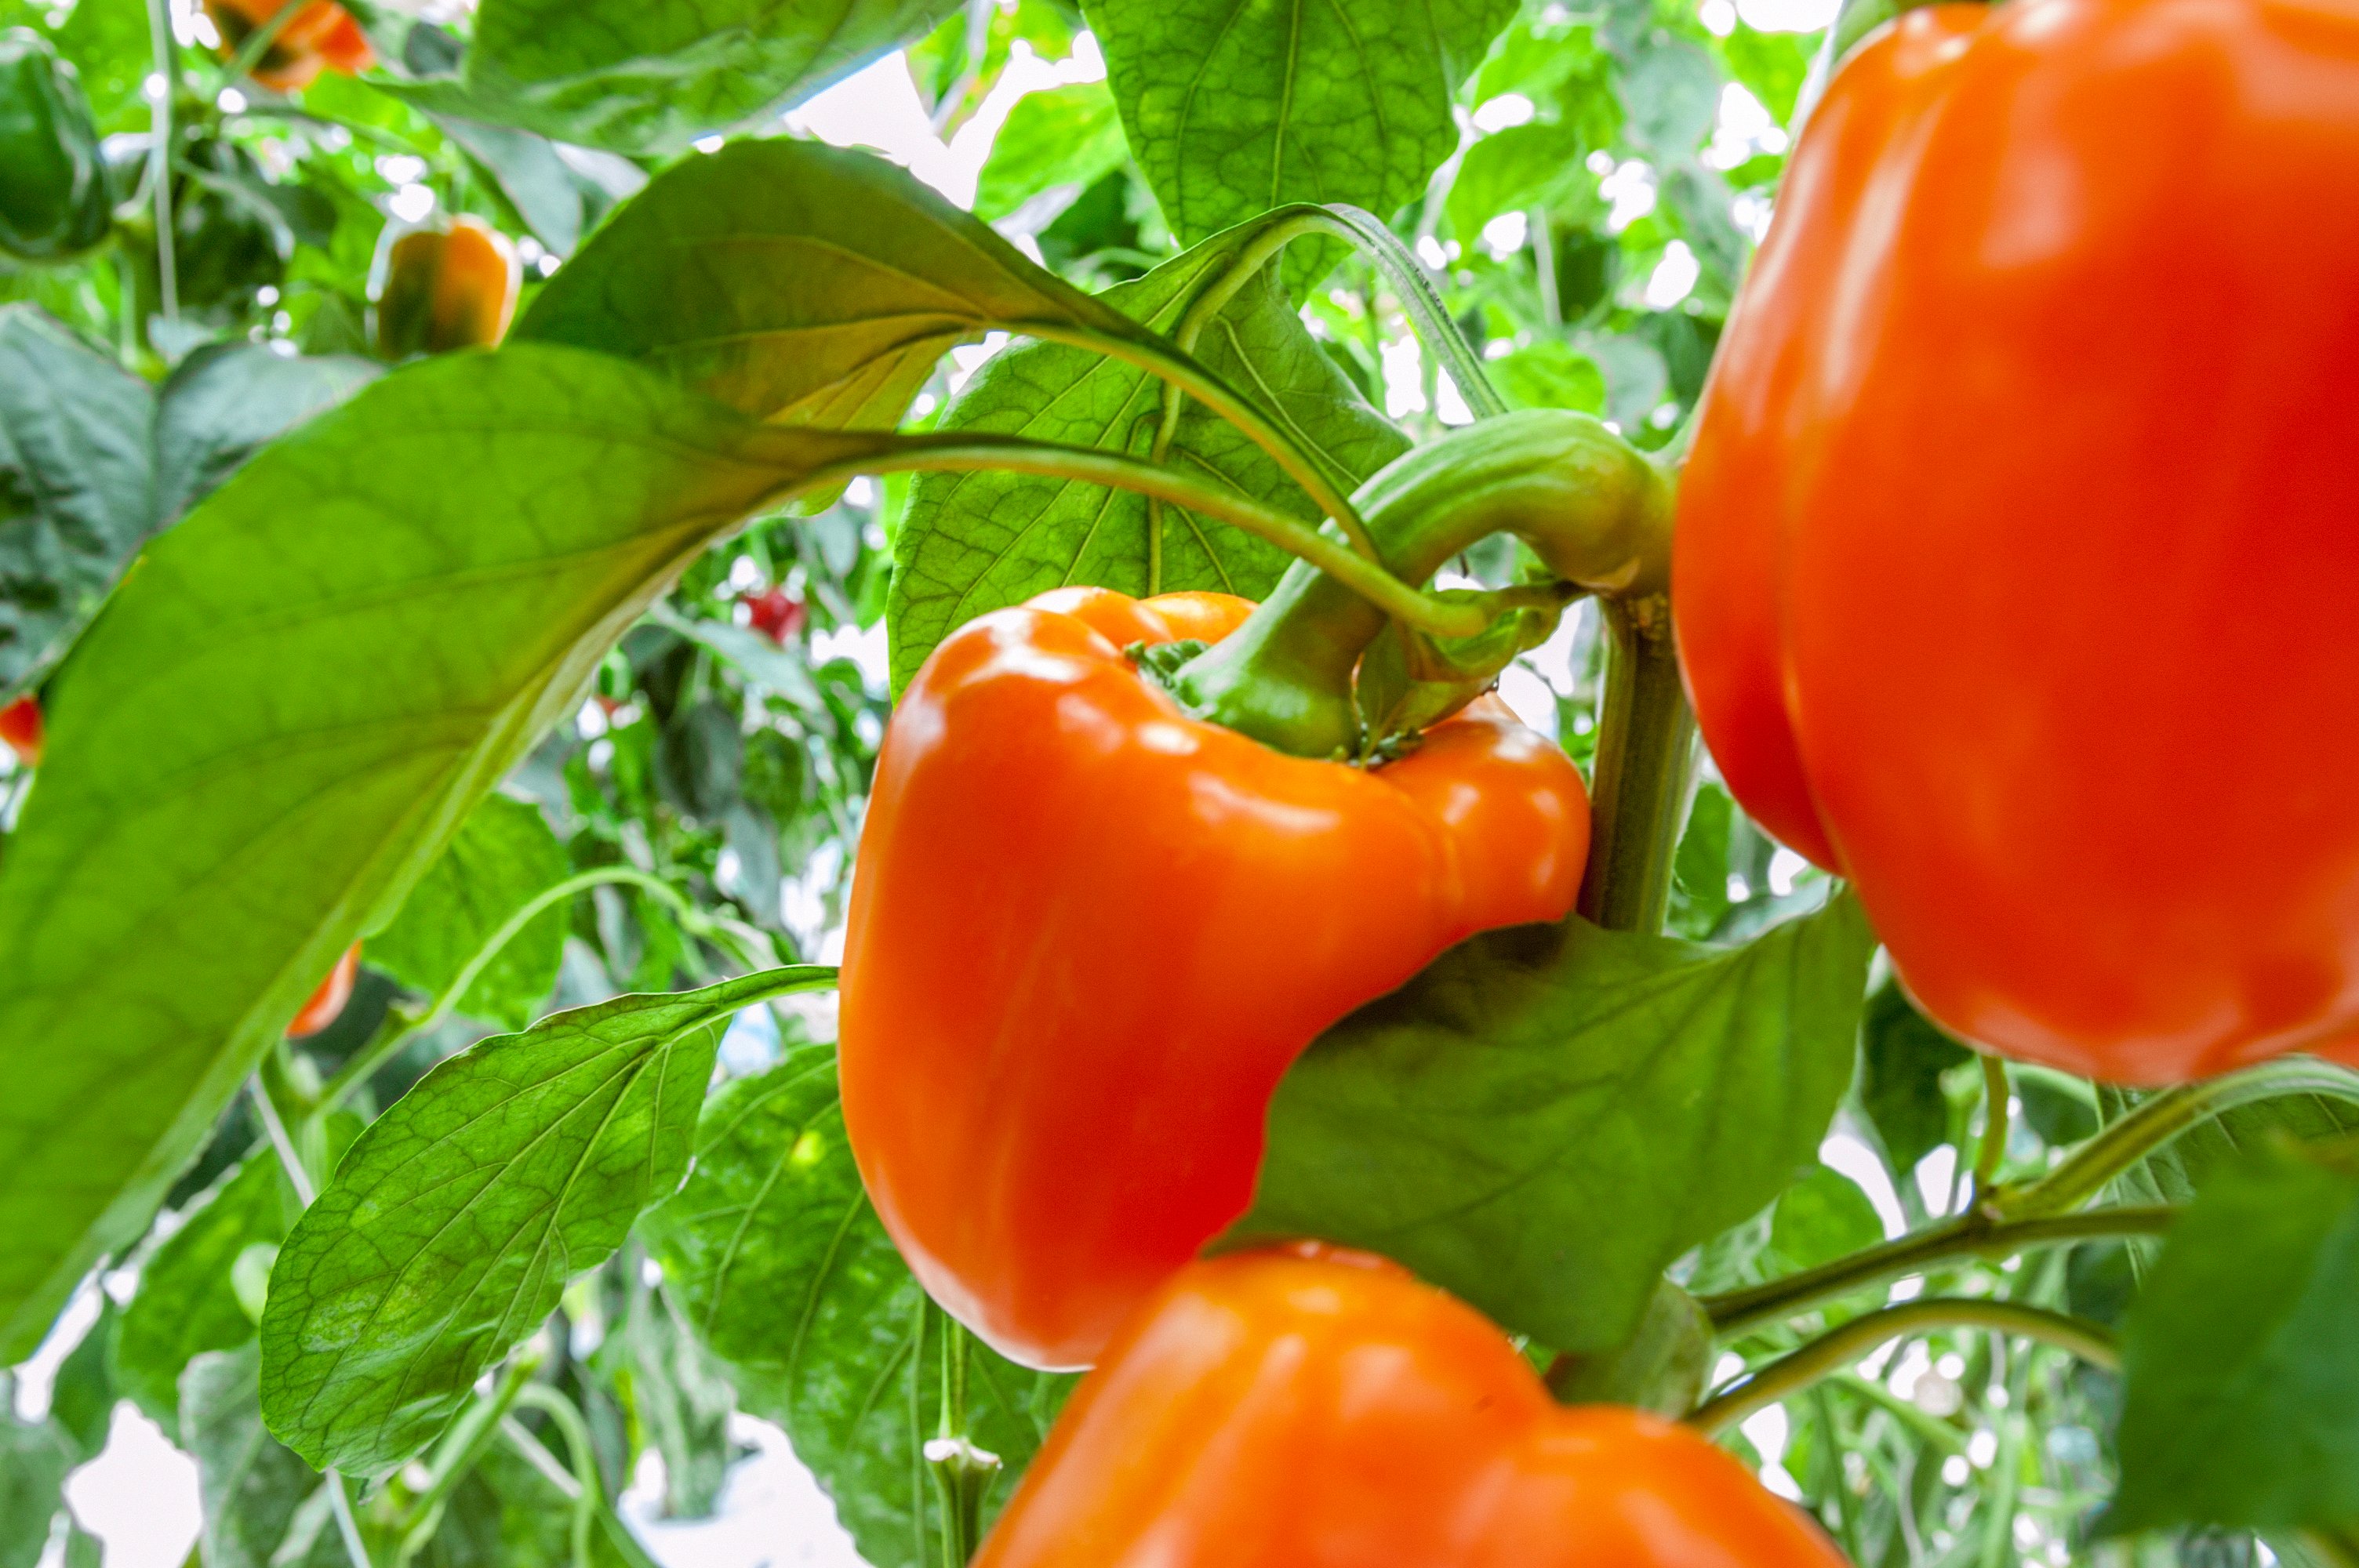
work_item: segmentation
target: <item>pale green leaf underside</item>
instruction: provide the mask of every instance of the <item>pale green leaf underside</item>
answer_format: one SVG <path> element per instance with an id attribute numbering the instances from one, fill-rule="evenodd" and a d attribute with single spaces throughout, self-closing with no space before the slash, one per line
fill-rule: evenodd
<path id="1" fill-rule="evenodd" d="M 137 1231 L 259 1055 L 346 945 L 387 918 L 482 796 L 580 697 L 602 655 L 694 555 L 762 503 L 828 463 L 892 440 L 760 427 L 636 367 L 594 354 L 538 345 L 430 360 L 394 374 L 262 454 L 144 556 L 49 687 L 49 752 L 0 869 L 0 1054 L 12 1085 L 0 1111 L 0 1361 L 27 1352 L 89 1263 Z"/>
<path id="2" fill-rule="evenodd" d="M 735 1012 L 762 999 L 832 981 L 832 969 L 806 968 L 752 975 L 679 996 L 631 996 L 551 1016 L 524 1033 L 491 1038 L 438 1066 L 364 1132 L 280 1250 L 262 1326 L 264 1409 L 277 1435 L 314 1463 L 374 1476 L 415 1454 L 465 1402 L 477 1378 L 546 1319 L 569 1279 L 611 1257 L 643 1207 L 668 1195 L 683 1171 L 722 1033 Z"/>
<path id="3" fill-rule="evenodd" d="M 1269 1111 L 1269 1141 L 1254 1206 L 1228 1240 L 1313 1236 L 1382 1251 L 1469 1301 L 1505 1325 L 1561 1350 L 1605 1350 L 1632 1329 L 1667 1265 L 1690 1247 L 1757 1212 L 1809 1167 L 1854 1069 L 1856 1025 L 1874 936 L 1848 894 L 1737 949 L 1712 949 L 1669 938 L 1604 933 L 1580 921 L 1488 933 L 1453 949 L 1401 990 L 1356 1012 L 1316 1042 L 1283 1079 Z"/>

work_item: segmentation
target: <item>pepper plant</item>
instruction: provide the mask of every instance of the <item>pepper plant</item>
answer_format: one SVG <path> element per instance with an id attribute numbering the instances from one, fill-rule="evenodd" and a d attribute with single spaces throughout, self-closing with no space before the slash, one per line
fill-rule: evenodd
<path id="1" fill-rule="evenodd" d="M 649 1563 L 617 1502 L 656 1454 L 669 1514 L 720 1506 L 735 1411 L 777 1422 L 878 1568 L 1104 1563 L 1570 1562 L 2359 1563 L 2352 1007 L 2346 589 L 2359 45 L 2332 5 L 2034 0 L 1913 13 L 1859 0 L 1802 34 L 1728 0 L 1259 8 L 1170 0 L 413 7 L 0 0 L 0 676 L 13 767 L 0 781 L 0 1568 L 92 1559 L 63 1484 L 122 1419 L 153 1420 L 197 1465 L 208 1566 Z M 813 135 L 827 104 L 896 91 L 980 162 L 971 191 Z M 2298 205 L 2310 226 L 2264 255 L 2251 214 Z M 1281 1346 L 1293 1425 L 1251 1397 Z"/>

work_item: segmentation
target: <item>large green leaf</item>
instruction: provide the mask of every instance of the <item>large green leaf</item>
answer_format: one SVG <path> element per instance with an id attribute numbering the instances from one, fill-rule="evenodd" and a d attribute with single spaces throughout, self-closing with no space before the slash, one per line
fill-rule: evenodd
<path id="1" fill-rule="evenodd" d="M 262 344 L 240 342 L 202 348 L 181 363 L 159 391 L 155 417 L 155 527 L 168 526 L 214 489 L 264 445 L 297 425 L 343 401 L 383 373 L 375 362 L 350 356 L 288 356 Z"/>
<path id="2" fill-rule="evenodd" d="M 202 1553 L 205 1568 L 268 1568 L 301 1505 L 321 1486 L 320 1475 L 267 1432 L 258 1402 L 260 1352 L 252 1341 L 235 1349 L 209 1351 L 190 1362 L 182 1379 L 179 1445 L 196 1460 L 203 1510 Z"/>
<path id="3" fill-rule="evenodd" d="M 125 1393 L 169 1433 L 179 1430 L 179 1379 L 191 1360 L 202 1353 L 231 1349 L 254 1338 L 255 1326 L 234 1288 L 231 1271 L 241 1255 L 256 1247 L 275 1252 L 301 1210 L 272 1152 L 266 1146 L 248 1155 L 147 1259 L 140 1272 L 138 1289 L 125 1310 L 115 1347 L 115 1369 Z"/>
<path id="4" fill-rule="evenodd" d="M 573 712 L 601 657 L 684 566 L 757 504 L 908 439 L 762 427 L 632 365 L 578 351 L 535 345 L 429 360 L 394 374 L 263 452 L 180 525 L 157 538 L 49 687 L 49 749 L 0 871 L 0 1363 L 27 1353 L 93 1260 L 136 1235 L 252 1066 L 344 946 L 387 919 L 487 791 L 556 719 Z"/>
<path id="5" fill-rule="evenodd" d="M 1198 589 L 1261 597 L 1291 561 L 1276 546 L 1175 507 L 1162 506 L 1159 541 L 1150 531 L 1151 508 L 1144 498 L 1049 477 L 981 472 L 918 477 L 895 540 L 896 568 L 886 611 L 895 685 L 905 685 L 938 642 L 968 619 L 1071 582 L 1143 593 Z M 1196 346 L 1202 360 L 1230 384 L 1243 388 L 1348 489 L 1407 449 L 1408 439 L 1365 401 L 1306 330 L 1278 287 L 1276 266 L 1264 266 L 1207 326 Z M 1011 348 L 989 361 L 938 424 L 941 431 L 973 430 L 1149 455 L 1162 410 L 1163 384 L 1134 367 L 1064 344 L 1035 343 Z M 1291 208 L 1234 229 L 1102 297 L 1148 329 L 1169 333 L 1263 234 L 1301 215 Z M 1182 406 L 1171 460 L 1315 524 L 1322 514 L 1273 460 L 1233 427 L 1191 401 Z"/>
<path id="6" fill-rule="evenodd" d="M 491 123 L 521 126 L 563 141 L 626 153 L 678 150 L 704 132 L 737 127 L 786 108 L 932 28 L 960 0 L 705 0 L 700 4 L 592 0 L 488 0 L 478 11 L 462 79 L 433 79 L 396 89 L 423 107 Z"/>
<path id="7" fill-rule="evenodd" d="M 1481 1308 L 1503 1325 L 1562 1350 L 1605 1350 L 1629 1336 L 1669 1262 L 1689 1248 L 1756 1213 L 1809 1168 L 1853 1071 L 1857 1022 L 1874 936 L 1848 894 L 1737 949 L 1712 949 L 1669 938 L 1604 933 L 1581 921 L 1488 933 L 1453 949 L 1398 992 L 1360 1010 L 1315 1043 L 1283 1079 L 1268 1112 L 1269 1141 L 1253 1210 L 1229 1233 L 1229 1242 L 1312 1236 L 1386 1253 Z"/>
<path id="8" fill-rule="evenodd" d="M 264 1409 L 277 1435 L 313 1463 L 375 1476 L 411 1457 L 463 1406 L 477 1379 L 549 1314 L 569 1279 L 612 1256 L 642 1208 L 669 1195 L 683 1172 L 722 1033 L 735 1012 L 767 998 L 832 983 L 832 969 L 808 967 L 762 972 L 676 996 L 629 996 L 552 1016 L 524 1033 L 491 1038 L 438 1066 L 364 1132 L 280 1250 L 261 1328 Z"/>
<path id="9" fill-rule="evenodd" d="M 2174 1229 L 2124 1324 L 2125 1401 L 2118 1435 L 2123 1478 L 2106 1527 L 2124 1531 L 2180 1523 L 2260 1529 L 2359 1524 L 2359 1145 L 2327 1149 L 2268 1148 L 2244 1165 L 2219 1173 Z"/>
<path id="10" fill-rule="evenodd" d="M 369 963 L 433 998 L 451 985 L 505 923 L 530 900 L 565 878 L 571 864 L 537 806 L 497 795 L 478 806 L 446 851 L 413 890 L 392 925 L 369 939 L 365 951 Z M 521 928 L 480 971 L 459 1001 L 458 1011 L 512 1031 L 524 1029 L 549 995 L 557 979 L 567 926 L 564 908 L 553 904 Z"/>
<path id="11" fill-rule="evenodd" d="M 943 1321 L 899 1258 L 868 1203 L 842 1128 L 832 1046 L 795 1047 L 777 1066 L 723 1087 L 704 1114 L 693 1173 L 678 1195 L 648 1217 L 643 1227 L 696 1331 L 734 1368 L 742 1403 L 786 1428 L 799 1457 L 816 1473 L 864 1558 L 878 1568 L 931 1568 L 941 1550 L 935 1495 L 921 1450 L 939 1432 Z M 1017 1368 L 962 1334 L 956 1340 L 969 1358 L 969 1439 L 1004 1461 L 985 1506 L 994 1514 L 1032 1455 L 1072 1379 Z"/>
<path id="12" fill-rule="evenodd" d="M 516 338 L 570 343 L 652 363 L 688 385 L 761 417 L 831 427 L 892 427 L 946 349 L 995 329 L 1050 322 L 1136 335 L 1131 320 L 1038 268 L 986 226 L 876 156 L 805 141 L 735 142 L 713 156 L 677 164 L 625 205 L 544 288 L 515 328 Z"/>
<path id="13" fill-rule="evenodd" d="M 1346 202 L 1386 217 L 1422 194 L 1430 175 L 1459 144 L 1451 100 L 1516 7 L 1514 0 L 1362 0 L 1350 5 L 1308 0 L 1085 0 L 1084 9 L 1105 54 L 1110 81 L 1140 164 L 1181 242 L 1192 243 L 1285 202 Z"/>

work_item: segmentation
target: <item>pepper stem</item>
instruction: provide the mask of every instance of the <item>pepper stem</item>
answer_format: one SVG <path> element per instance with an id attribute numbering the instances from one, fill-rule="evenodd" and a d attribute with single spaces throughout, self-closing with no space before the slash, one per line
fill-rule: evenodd
<path id="1" fill-rule="evenodd" d="M 1576 910 L 1603 929 L 1650 934 L 1659 931 L 1668 904 L 1672 863 L 1688 806 L 1692 781 L 1696 722 L 1680 678 L 1669 626 L 1668 594 L 1636 600 L 1605 599 L 1602 605 L 1609 645 L 1593 788 L 1593 838 Z"/>

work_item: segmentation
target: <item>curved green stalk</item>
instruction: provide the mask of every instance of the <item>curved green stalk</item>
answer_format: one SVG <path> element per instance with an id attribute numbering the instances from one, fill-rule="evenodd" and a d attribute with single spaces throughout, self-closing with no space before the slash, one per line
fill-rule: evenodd
<path id="1" fill-rule="evenodd" d="M 2165 1234 L 2181 1211 L 2173 1206 L 2113 1207 L 2056 1217 L 2001 1222 L 1981 1208 L 1912 1235 L 1900 1237 L 1821 1266 L 1739 1291 L 1701 1298 L 1701 1303 L 1717 1335 L 1723 1339 L 1738 1338 L 1822 1303 L 1891 1279 L 1925 1272 L 1940 1263 L 1971 1257 L 2003 1258 L 2038 1248 L 2071 1245 L 2088 1240 Z"/>
<path id="2" fill-rule="evenodd" d="M 1985 1328 L 2045 1343 L 2107 1368 L 2119 1367 L 2118 1346 L 2111 1333 L 2100 1325 L 2057 1312 L 2010 1302 L 1962 1298 L 1934 1298 L 1891 1306 L 1853 1319 L 1781 1358 L 1725 1385 L 1683 1419 L 1689 1424 L 1713 1435 L 1854 1362 L 1892 1339 L 1940 1327 Z"/>
<path id="3" fill-rule="evenodd" d="M 1985 1125 L 1975 1165 L 1973 1195 L 1977 1200 L 1995 1188 L 2011 1128 L 2011 1089 L 2005 1062 L 1995 1054 L 1979 1053 L 1985 1098 Z"/>

